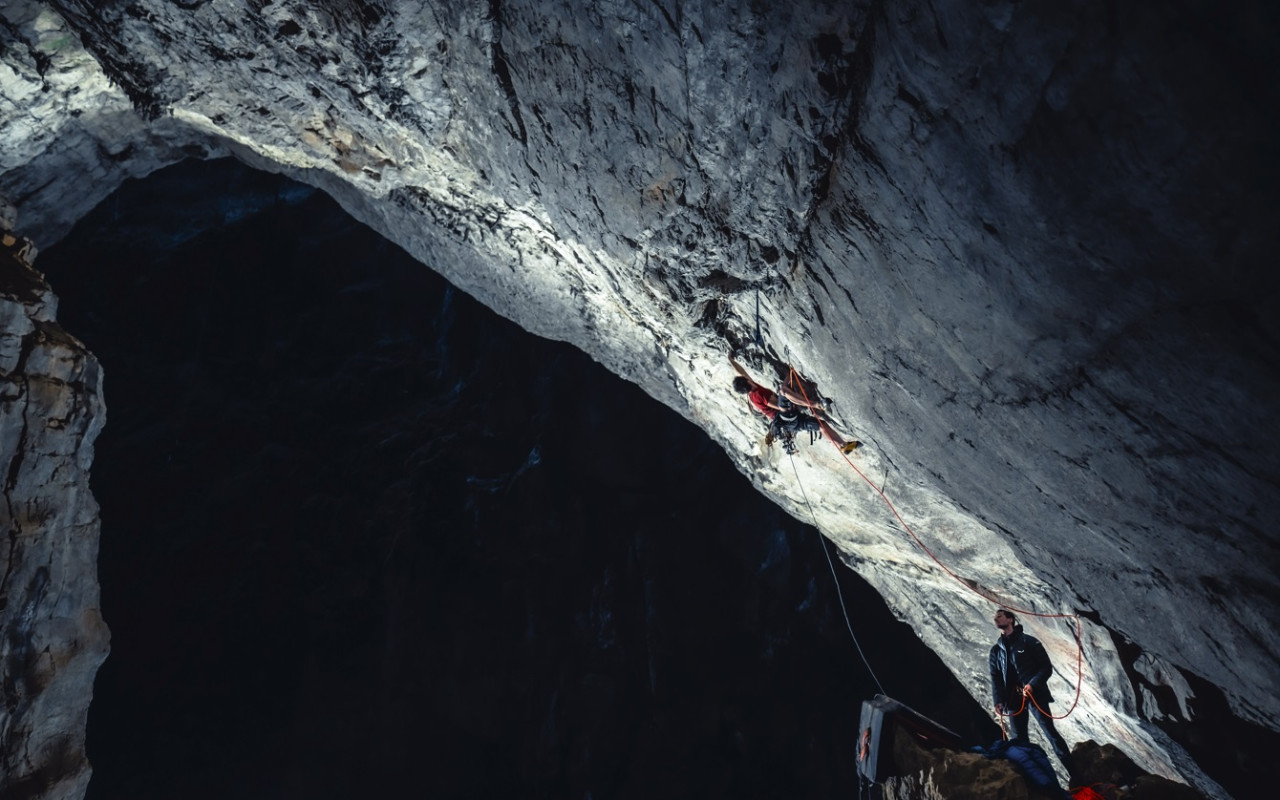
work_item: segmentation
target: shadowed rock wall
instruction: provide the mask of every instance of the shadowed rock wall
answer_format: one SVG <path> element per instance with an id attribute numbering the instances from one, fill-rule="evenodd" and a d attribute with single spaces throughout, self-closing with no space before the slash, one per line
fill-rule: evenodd
<path id="1" fill-rule="evenodd" d="M 1215 686 L 1238 718 L 1277 730 L 1280 704 L 1270 686 L 1277 667 L 1277 449 L 1276 288 L 1267 257 L 1275 249 L 1274 70 L 1265 50 L 1275 12 L 1259 3 L 1223 12 L 1207 4 L 869 2 L 860 4 L 662 3 L 159 2 L 5 5 L 1 192 L 20 208 L 27 234 L 50 241 L 124 176 L 188 154 L 224 152 L 310 182 L 484 302 L 536 333 L 571 342 L 709 431 L 766 494 L 803 516 L 802 484 L 824 532 L 980 698 L 991 608 L 914 547 L 877 496 L 827 447 L 805 450 L 796 476 L 759 444 L 759 422 L 731 391 L 725 354 L 763 332 L 762 378 L 793 362 L 833 398 L 841 430 L 868 443 L 856 462 L 951 570 L 1006 603 L 1084 615 L 1086 656 L 1078 710 L 1062 726 L 1067 738 L 1117 742 L 1151 771 L 1200 778 L 1149 720 L 1186 720 L 1193 683 Z M 1059 666 L 1058 698 L 1073 696 L 1075 648 L 1066 624 L 1032 624 Z"/>
<path id="2" fill-rule="evenodd" d="M 94 676 L 107 653 L 109 636 L 98 607 L 98 507 L 87 486 L 94 442 L 106 418 L 101 398 L 101 373 L 96 359 L 55 321 L 56 301 L 42 277 L 28 264 L 35 252 L 29 242 L 0 227 L 0 462 L 3 496 L 0 500 L 0 529 L 4 536 L 0 575 L 0 754 L 0 785 L 5 797 L 81 797 L 90 775 L 84 753 L 85 725 Z"/>

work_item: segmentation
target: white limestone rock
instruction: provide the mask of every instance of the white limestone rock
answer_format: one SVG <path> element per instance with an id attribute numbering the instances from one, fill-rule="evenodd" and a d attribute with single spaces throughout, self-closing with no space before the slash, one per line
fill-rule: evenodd
<path id="1" fill-rule="evenodd" d="M 1280 506 L 1274 300 L 1274 162 L 1263 159 L 1275 132 L 1236 63 L 1252 64 L 1260 87 L 1272 75 L 1240 18 L 1198 9 L 1068 4 L 881 2 L 847 4 L 406 2 L 215 0 L 178 4 L 156 0 L 106 5 L 68 0 L 57 16 L 39 2 L 5 4 L 1 191 L 18 205 L 28 232 L 47 244 L 119 180 L 191 152 L 225 152 L 316 185 L 463 289 L 535 333 L 571 342 L 706 429 L 765 494 L 820 528 L 981 700 L 992 607 L 947 574 L 909 538 L 873 488 L 882 489 L 922 542 L 963 581 L 1006 603 L 1050 613 L 1086 612 L 1080 707 L 1061 727 L 1069 740 L 1116 742 L 1150 772 L 1182 775 L 1219 794 L 1143 717 L 1112 631 L 1166 666 L 1151 681 L 1192 673 L 1220 687 L 1240 718 L 1280 730 L 1280 699 L 1272 690 L 1280 644 L 1274 521 Z M 805 448 L 791 467 L 760 448 L 760 422 L 729 388 L 728 351 L 752 341 L 758 305 L 769 379 L 791 361 L 835 400 L 841 431 L 868 444 L 854 458 L 860 477 L 829 447 Z M 1057 696 L 1074 695 L 1076 653 L 1069 624 L 1028 621 L 1058 665 Z M 1221 40 L 1242 42 L 1232 59 L 1213 48 Z"/>

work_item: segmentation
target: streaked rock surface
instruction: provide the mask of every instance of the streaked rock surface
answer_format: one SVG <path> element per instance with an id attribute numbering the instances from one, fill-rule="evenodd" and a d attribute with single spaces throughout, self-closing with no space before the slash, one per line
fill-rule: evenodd
<path id="1" fill-rule="evenodd" d="M 1084 612 L 1085 658 L 1079 708 L 1061 727 L 1068 739 L 1114 742 L 1151 772 L 1185 777 L 1217 791 L 1149 721 L 1184 708 L 1151 707 L 1158 691 L 1187 700 L 1187 675 L 1218 687 L 1239 719 L 1278 729 L 1275 518 L 1278 500 L 1275 240 L 1274 67 L 1264 53 L 1271 12 L 1258 3 L 1229 16 L 1206 5 L 875 2 L 858 4 L 661 3 L 195 2 L 5 4 L 0 82 L 1 192 L 18 206 L 27 235 L 49 243 L 122 179 L 183 156 L 227 153 L 315 184 L 462 288 L 535 333 L 571 342 L 709 431 L 768 496 L 818 525 L 980 698 L 992 605 L 949 577 L 909 539 L 868 483 L 882 488 L 920 539 L 959 577 L 1008 603 L 1049 613 Z M 865 483 L 828 447 L 803 448 L 797 473 L 760 444 L 760 424 L 729 386 L 728 350 L 749 345 L 758 324 L 768 348 L 762 378 L 795 364 L 833 398 L 841 430 L 867 443 L 855 460 Z M 1067 624 L 1031 623 L 1058 665 L 1058 711 L 1073 697 L 1075 649 Z"/>
<path id="2" fill-rule="evenodd" d="M 82 797 L 90 774 L 84 755 L 85 726 L 94 675 L 107 654 L 109 635 L 98 608 L 97 552 L 99 527 L 98 507 L 88 488 L 94 441 L 105 419 L 101 395 L 101 372 L 95 359 L 78 340 L 63 331 L 55 319 L 56 301 L 42 277 L 27 263 L 35 253 L 29 242 L 7 230 L 0 230 L 0 450 L 3 486 L 0 523 L 5 538 L 0 557 L 0 670 L 3 674 L 0 713 L 0 787 L 6 797 Z"/>

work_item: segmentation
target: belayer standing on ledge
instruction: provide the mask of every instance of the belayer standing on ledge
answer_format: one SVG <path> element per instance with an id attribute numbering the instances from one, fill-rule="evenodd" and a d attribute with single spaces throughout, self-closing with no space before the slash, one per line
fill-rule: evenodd
<path id="1" fill-rule="evenodd" d="M 1048 713 L 1048 708 L 1053 699 L 1046 683 L 1054 670 L 1043 645 L 1035 638 L 1024 633 L 1022 626 L 1012 612 L 1001 609 L 995 612 L 994 623 L 1002 634 L 990 652 L 989 663 L 995 712 L 1010 719 L 1014 733 L 1013 739 L 1028 740 L 1028 717 L 1034 714 L 1042 732 L 1069 775 L 1072 771 L 1070 750 Z"/>
<path id="2" fill-rule="evenodd" d="M 770 422 L 769 433 L 765 441 L 770 444 L 773 438 L 781 436 L 786 447 L 794 433 L 802 431 L 819 432 L 838 446 L 847 454 L 861 445 L 857 440 L 846 442 L 831 427 L 820 404 L 810 402 L 799 388 L 791 385 L 791 378 L 775 392 L 756 382 L 731 356 L 730 363 L 738 374 L 733 383 L 736 392 L 747 395 L 749 403 Z M 798 410 L 803 408 L 808 414 Z"/>

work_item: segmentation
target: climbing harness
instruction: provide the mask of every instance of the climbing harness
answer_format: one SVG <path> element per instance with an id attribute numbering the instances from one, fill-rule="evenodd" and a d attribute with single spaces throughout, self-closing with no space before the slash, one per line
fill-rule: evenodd
<path id="1" fill-rule="evenodd" d="M 1066 712 L 1058 716 L 1049 714 L 1037 704 L 1034 698 L 1024 694 L 1022 706 L 1018 711 L 1005 716 L 1013 717 L 1025 711 L 1027 698 L 1044 716 L 1057 720 L 1064 719 L 1071 714 L 1079 703 L 1083 679 L 1083 659 L 1082 626 L 1079 614 L 1042 613 L 1008 604 L 980 589 L 971 582 L 962 578 L 951 569 L 920 539 L 899 513 L 882 489 L 877 486 L 851 461 L 838 442 L 832 442 L 844 460 L 855 472 L 883 501 L 903 528 L 916 544 L 946 573 L 967 589 L 993 604 L 1017 613 L 1044 619 L 1071 619 L 1074 623 L 1074 635 L 1077 651 L 1077 678 L 1073 702 Z M 812 408 L 814 403 L 809 399 L 803 380 L 788 359 L 789 383 L 793 379 L 804 397 L 807 406 Z M 814 525 L 818 525 L 811 505 L 810 512 L 814 517 Z M 801 484 L 801 490 L 807 504 L 808 499 Z M 800 485 L 798 470 L 795 478 Z"/>
<path id="2" fill-rule="evenodd" d="M 782 384 L 779 384 L 775 396 L 777 400 L 778 409 L 769 425 L 769 440 L 777 439 L 781 440 L 784 451 L 789 455 L 793 455 L 798 451 L 795 439 L 797 432 L 808 431 L 810 445 L 821 435 L 814 424 L 804 424 L 801 412 L 781 393 Z"/>
<path id="3" fill-rule="evenodd" d="M 779 407 L 769 425 L 771 437 L 780 440 L 784 451 L 790 456 L 797 452 L 794 424 L 798 419 L 798 413 L 790 402 L 779 392 L 775 392 L 776 402 Z"/>

